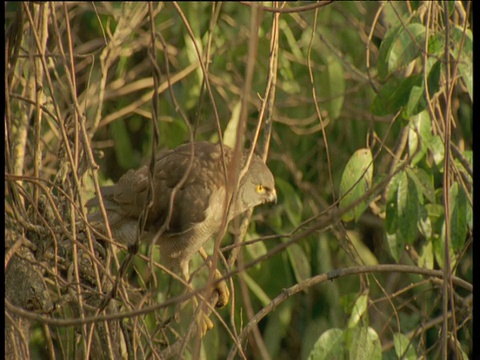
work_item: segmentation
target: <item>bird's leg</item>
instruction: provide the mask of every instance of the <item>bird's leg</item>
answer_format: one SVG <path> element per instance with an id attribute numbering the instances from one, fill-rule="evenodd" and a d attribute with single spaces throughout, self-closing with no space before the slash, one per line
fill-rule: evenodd
<path id="1" fill-rule="evenodd" d="M 218 293 L 218 299 L 214 307 L 221 308 L 227 305 L 229 301 L 230 293 L 226 281 L 222 280 L 214 285 L 213 290 Z M 208 255 L 202 247 L 199 249 L 199 253 L 202 257 L 208 264 L 212 262 L 208 259 Z M 215 267 L 214 280 L 222 279 L 222 275 L 219 270 Z"/>
<path id="2" fill-rule="evenodd" d="M 193 296 L 192 301 L 193 309 L 198 309 L 199 311 L 198 315 L 196 319 L 198 328 L 202 337 L 206 334 L 207 331 L 213 328 L 213 322 L 209 319 L 208 315 L 203 308 L 199 309 L 199 302 L 197 296 Z M 195 291 L 189 281 L 189 266 L 187 261 L 186 263 L 182 264 L 181 267 L 182 276 L 188 285 L 185 292 L 191 291 Z M 184 305 L 180 307 L 183 308 L 185 304 Z"/>
<path id="3" fill-rule="evenodd" d="M 210 319 L 209 316 L 211 312 L 211 306 L 222 307 L 228 304 L 230 293 L 226 282 L 223 280 L 213 286 L 213 290 L 218 296 L 214 297 L 206 296 L 204 300 L 210 303 L 210 306 L 199 301 L 198 296 L 194 296 L 192 300 L 192 305 L 193 309 L 198 309 L 198 315 L 196 320 L 201 336 L 204 336 L 207 331 L 213 328 L 213 323 Z M 188 261 L 182 261 L 179 265 L 182 277 L 187 285 L 185 291 L 186 292 L 195 290 L 189 282 L 189 265 Z M 203 248 L 200 248 L 199 252 L 202 257 L 208 264 L 211 263 L 206 253 Z M 183 302 L 175 312 L 176 313 L 175 318 L 179 315 L 180 311 L 185 308 L 186 302 Z M 215 280 L 222 278 L 222 274 L 215 268 L 214 279 Z"/>

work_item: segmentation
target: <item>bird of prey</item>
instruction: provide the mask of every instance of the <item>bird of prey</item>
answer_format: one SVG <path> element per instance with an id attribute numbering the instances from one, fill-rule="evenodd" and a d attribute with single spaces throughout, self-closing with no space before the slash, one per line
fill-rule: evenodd
<path id="1" fill-rule="evenodd" d="M 227 146 L 205 142 L 192 142 L 162 153 L 156 158 L 155 169 L 152 179 L 153 183 L 153 203 L 148 211 L 141 239 L 159 246 L 161 261 L 166 267 L 188 279 L 190 259 L 220 228 L 226 214 L 227 223 L 236 216 L 260 204 L 276 201 L 276 193 L 273 175 L 264 162 L 256 155 L 252 157 L 248 170 L 239 172 L 244 176 L 239 179 L 237 190 L 229 205 L 226 196 L 231 193 L 233 179 L 226 180 L 226 176 L 233 160 L 233 150 Z M 135 243 L 139 222 L 139 218 L 144 210 L 149 186 L 148 166 L 135 170 L 131 170 L 124 174 L 115 185 L 102 187 L 101 191 L 112 235 L 116 241 L 130 246 Z M 101 231 L 105 232 L 101 211 L 97 211 L 89 214 L 89 221 Z M 87 207 L 98 206 L 100 200 L 96 197 L 87 202 Z M 244 168 L 248 153 L 243 153 L 240 168 Z"/>

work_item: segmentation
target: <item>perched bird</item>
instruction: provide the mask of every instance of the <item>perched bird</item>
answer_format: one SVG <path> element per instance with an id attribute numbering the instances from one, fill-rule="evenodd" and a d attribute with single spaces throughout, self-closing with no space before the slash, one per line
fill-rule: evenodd
<path id="1" fill-rule="evenodd" d="M 207 142 L 195 142 L 182 145 L 159 155 L 156 160 L 153 178 L 153 203 L 149 210 L 141 240 L 155 243 L 159 248 L 163 265 L 187 279 L 189 275 L 189 263 L 194 254 L 219 231 L 227 209 L 227 183 L 225 178 L 224 161 L 227 171 L 233 158 L 233 150 L 223 144 L 223 157 L 220 145 Z M 126 245 L 134 244 L 137 234 L 139 218 L 144 210 L 148 187 L 148 168 L 145 166 L 137 170 L 131 170 L 124 174 L 115 185 L 102 187 L 101 191 L 111 231 L 115 240 Z M 253 156 L 248 169 L 239 181 L 236 195 L 232 199 L 226 219 L 227 223 L 236 216 L 260 204 L 276 201 L 276 193 L 273 175 L 264 162 L 257 156 Z M 89 214 L 89 221 L 103 232 L 104 221 L 100 210 Z M 87 207 L 98 206 L 100 200 L 96 197 L 87 202 Z M 245 164 L 248 153 L 244 153 L 241 160 L 241 169 Z"/>

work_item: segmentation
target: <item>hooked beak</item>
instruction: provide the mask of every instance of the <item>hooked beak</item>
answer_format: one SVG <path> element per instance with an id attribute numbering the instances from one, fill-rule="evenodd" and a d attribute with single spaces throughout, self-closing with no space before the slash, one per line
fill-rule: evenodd
<path id="1" fill-rule="evenodd" d="M 276 204 L 277 202 L 277 196 L 276 191 L 277 190 L 273 189 L 268 193 L 266 200 L 267 198 L 267 202 L 273 203 Z"/>

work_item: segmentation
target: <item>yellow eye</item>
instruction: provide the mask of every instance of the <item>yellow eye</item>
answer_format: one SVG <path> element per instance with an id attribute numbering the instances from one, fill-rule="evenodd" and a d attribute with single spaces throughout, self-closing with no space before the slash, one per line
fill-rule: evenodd
<path id="1" fill-rule="evenodd" d="M 256 189 L 257 193 L 263 193 L 265 190 L 264 186 L 259 184 L 260 185 L 257 185 Z"/>

